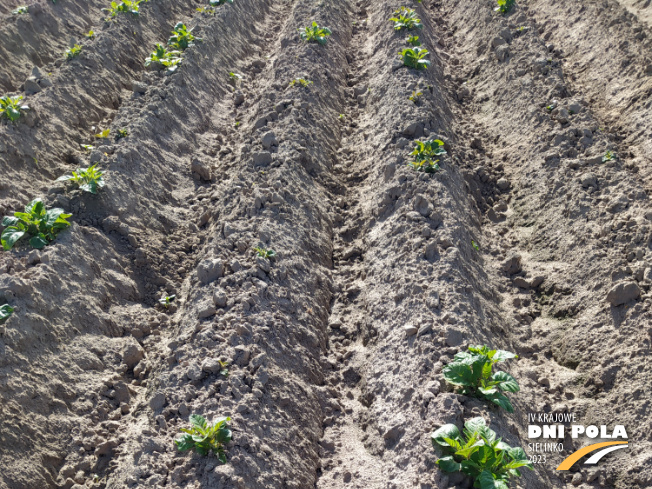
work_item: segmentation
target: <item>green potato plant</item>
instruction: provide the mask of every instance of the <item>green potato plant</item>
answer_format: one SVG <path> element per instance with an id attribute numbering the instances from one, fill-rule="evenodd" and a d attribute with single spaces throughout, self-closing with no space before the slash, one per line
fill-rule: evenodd
<path id="1" fill-rule="evenodd" d="M 412 91 L 412 94 L 407 98 L 411 101 L 416 104 L 417 104 L 420 102 L 420 98 L 423 94 L 422 92 L 418 91 Z"/>
<path id="2" fill-rule="evenodd" d="M 239 81 L 243 78 L 243 76 L 234 72 L 229 72 L 229 76 L 230 82 L 233 86 L 236 86 Z"/>
<path id="3" fill-rule="evenodd" d="M 8 318 L 13 314 L 14 310 L 14 308 L 13 308 L 7 304 L 3 304 L 5 305 L 0 306 L 0 324 L 2 324 L 7 321 Z"/>
<path id="4" fill-rule="evenodd" d="M 309 87 L 313 82 L 309 80 L 307 80 L 303 78 L 299 78 L 292 80 L 289 85 L 290 87 L 294 87 L 297 85 L 299 85 L 304 88 L 309 88 Z"/>
<path id="5" fill-rule="evenodd" d="M 313 21 L 311 26 L 306 27 L 302 30 L 303 29 L 298 29 L 300 37 L 303 41 L 310 42 L 316 42 L 322 45 L 327 44 L 327 37 L 331 35 L 332 31 L 326 27 L 320 27 L 317 23 Z"/>
<path id="6" fill-rule="evenodd" d="M 509 399 L 503 392 L 518 392 L 520 388 L 516 380 L 508 373 L 501 371 L 492 373 L 494 364 L 511 359 L 517 359 L 519 355 L 503 350 L 491 350 L 486 346 L 469 346 L 468 352 L 460 352 L 455 355 L 454 360 L 443 368 L 444 379 L 450 384 L 458 388 L 461 394 L 475 397 L 489 401 L 501 407 L 510 413 L 514 411 L 513 407 Z"/>
<path id="7" fill-rule="evenodd" d="M 254 250 L 257 254 L 257 256 L 267 259 L 272 259 L 276 258 L 276 252 L 273 250 L 264 248 L 262 245 L 258 245 L 260 246 L 254 247 Z"/>
<path id="8" fill-rule="evenodd" d="M 69 181 L 76 183 L 81 190 L 89 193 L 96 194 L 98 190 L 104 187 L 105 183 L 103 179 L 104 172 L 97 168 L 97 163 L 87 168 L 80 168 L 76 171 L 73 171 L 71 175 L 65 175 L 60 177 L 55 180 L 64 182 Z"/>
<path id="9" fill-rule="evenodd" d="M 26 6 L 20 6 L 10 12 L 14 15 L 19 15 L 28 13 L 28 7 Z"/>
<path id="10" fill-rule="evenodd" d="M 412 48 L 406 48 L 402 50 L 399 54 L 405 66 L 419 70 L 422 69 L 426 69 L 430 66 L 431 62 L 424 58 L 430 53 L 427 49 L 416 46 Z"/>
<path id="11" fill-rule="evenodd" d="M 169 50 L 158 42 L 155 49 L 145 61 L 145 67 L 148 67 L 152 65 L 158 65 L 166 67 L 170 71 L 174 71 L 182 61 L 181 55 L 181 51 L 177 50 Z"/>
<path id="12" fill-rule="evenodd" d="M 84 144 L 80 144 L 80 147 L 86 151 L 89 152 L 93 150 L 94 148 L 94 146 L 92 145 Z"/>
<path id="13" fill-rule="evenodd" d="M 115 138 L 117 140 L 124 138 L 126 138 L 128 135 L 128 130 L 126 129 L 118 129 Z"/>
<path id="14" fill-rule="evenodd" d="M 159 299 L 158 302 L 161 305 L 166 309 L 168 309 L 171 303 L 176 299 L 176 295 L 172 295 L 168 296 L 164 296 Z"/>
<path id="15" fill-rule="evenodd" d="M 462 435 L 455 424 L 446 424 L 431 434 L 431 439 L 434 447 L 440 447 L 448 454 L 438 459 L 436 463 L 442 472 L 451 473 L 460 472 L 474 479 L 473 487 L 480 489 L 507 489 L 510 477 L 521 477 L 520 468 L 534 469 L 523 448 L 517 447 L 511 447 L 500 439 L 495 432 L 488 427 L 482 416 L 466 420 Z"/>
<path id="16" fill-rule="evenodd" d="M 503 15 L 507 14 L 512 8 L 515 2 L 515 0 L 497 0 L 497 7 L 493 10 L 497 11 Z"/>
<path id="17" fill-rule="evenodd" d="M 409 154 L 414 158 L 407 164 L 417 171 L 421 171 L 427 173 L 434 173 L 440 169 L 439 164 L 438 164 L 440 160 L 436 158 L 447 153 L 444 148 L 444 142 L 437 139 L 433 139 L 426 141 L 415 141 L 415 149 Z"/>
<path id="18" fill-rule="evenodd" d="M 108 138 L 110 134 L 110 129 L 106 129 L 97 134 L 95 134 L 95 137 L 99 139 L 108 139 Z"/>
<path id="19" fill-rule="evenodd" d="M 23 111 L 29 110 L 29 106 L 25 105 L 21 105 L 21 101 L 23 100 L 23 96 L 12 97 L 8 95 L 0 97 L 0 119 L 5 118 L 9 119 L 12 122 L 16 122 L 21 116 Z"/>
<path id="20" fill-rule="evenodd" d="M 95 32 L 93 30 L 89 30 L 88 33 L 85 34 L 86 37 L 91 40 L 95 39 Z"/>
<path id="21" fill-rule="evenodd" d="M 411 45 L 414 46 L 420 46 L 421 44 L 421 42 L 419 40 L 419 36 L 414 35 L 406 37 L 406 42 Z"/>
<path id="22" fill-rule="evenodd" d="M 74 58 L 78 56 L 79 55 L 81 51 L 83 46 L 76 44 L 75 45 L 65 50 L 64 57 L 69 60 Z"/>
<path id="23" fill-rule="evenodd" d="M 178 51 L 182 51 L 190 47 L 195 45 L 195 42 L 201 42 L 202 38 L 196 38 L 192 33 L 192 29 L 188 30 L 185 24 L 179 21 L 175 26 L 172 32 L 173 35 L 167 41 L 168 46 L 174 50 Z"/>
<path id="24" fill-rule="evenodd" d="M 107 12 L 110 18 L 114 18 L 119 13 L 129 13 L 135 16 L 139 16 L 139 5 L 144 0 L 124 0 L 120 2 L 111 1 L 110 8 L 101 9 L 106 12 Z"/>
<path id="25" fill-rule="evenodd" d="M 614 161 L 616 159 L 616 155 L 610 150 L 607 150 L 603 156 L 602 158 L 602 162 L 605 163 L 610 161 Z"/>
<path id="26" fill-rule="evenodd" d="M 41 199 L 34 199 L 25 208 L 25 212 L 15 212 L 13 216 L 5 216 L 2 221 L 2 224 L 5 228 L 1 236 L 1 243 L 4 249 L 8 251 L 23 237 L 30 237 L 29 243 L 33 248 L 41 249 L 54 240 L 57 234 L 62 230 L 70 226 L 70 224 L 66 219 L 72 216 L 69 214 L 65 214 L 62 208 L 55 208 L 47 210 Z"/>
<path id="27" fill-rule="evenodd" d="M 421 23 L 421 19 L 417 17 L 417 13 L 412 9 L 405 7 L 401 7 L 394 12 L 394 17 L 390 18 L 390 21 L 394 22 L 394 30 L 399 31 L 403 29 L 411 30 L 415 29 L 419 29 L 423 27 L 423 24 Z"/>
<path id="28" fill-rule="evenodd" d="M 203 416 L 194 414 L 190 416 L 191 429 L 182 428 L 181 431 L 186 433 L 179 438 L 175 440 L 175 442 L 179 451 L 187 451 L 193 449 L 202 455 L 207 455 L 211 452 L 214 452 L 222 463 L 226 463 L 226 457 L 225 446 L 232 438 L 232 433 L 227 423 L 232 419 L 229 417 L 222 417 L 218 418 L 210 425 Z"/>

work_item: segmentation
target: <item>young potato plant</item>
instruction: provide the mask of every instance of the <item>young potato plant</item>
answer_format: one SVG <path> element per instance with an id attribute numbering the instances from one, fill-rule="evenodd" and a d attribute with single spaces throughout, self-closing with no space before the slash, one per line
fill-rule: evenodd
<path id="1" fill-rule="evenodd" d="M 406 37 L 406 42 L 411 45 L 414 46 L 421 46 L 421 42 L 419 40 L 419 36 L 413 35 L 411 36 Z"/>
<path id="2" fill-rule="evenodd" d="M 430 53 L 427 49 L 416 46 L 417 47 L 403 49 L 399 54 L 405 66 L 419 70 L 422 69 L 426 69 L 430 66 L 431 62 L 424 58 Z"/>
<path id="3" fill-rule="evenodd" d="M 511 9 L 513 6 L 515 2 L 515 0 L 497 0 L 497 7 L 493 10 L 497 11 L 503 15 L 507 14 Z"/>
<path id="4" fill-rule="evenodd" d="M 611 161 L 615 161 L 616 157 L 616 156 L 612 151 L 608 150 L 605 153 L 602 158 L 602 162 L 605 163 Z"/>
<path id="5" fill-rule="evenodd" d="M 161 305 L 166 309 L 168 309 L 171 303 L 176 299 L 176 295 L 172 295 L 168 296 L 164 296 L 159 299 L 158 302 Z"/>
<path id="6" fill-rule="evenodd" d="M 124 138 L 126 138 L 128 135 L 128 130 L 126 129 L 118 129 L 115 138 L 117 140 Z"/>
<path id="7" fill-rule="evenodd" d="M 420 98 L 423 94 L 422 92 L 418 91 L 412 91 L 412 94 L 407 98 L 411 101 L 416 104 L 417 104 L 420 102 Z"/>
<path id="8" fill-rule="evenodd" d="M 309 80 L 307 80 L 303 78 L 299 78 L 292 80 L 289 85 L 290 87 L 294 87 L 297 85 L 299 85 L 304 88 L 309 88 L 309 87 L 313 82 Z"/>
<path id="9" fill-rule="evenodd" d="M 255 246 L 254 250 L 257 254 L 260 257 L 271 260 L 275 258 L 276 254 L 274 250 L 264 248 L 262 245 L 260 245 L 256 247 Z"/>
<path id="10" fill-rule="evenodd" d="M 55 181 L 63 181 L 61 182 L 70 181 L 76 183 L 81 190 L 89 193 L 96 194 L 98 190 L 104 187 L 105 183 L 103 179 L 104 172 L 98 169 L 96 164 L 86 168 L 80 168 L 75 172 L 74 170 L 71 175 L 65 175 L 60 177 Z"/>
<path id="11" fill-rule="evenodd" d="M 97 134 L 95 134 L 95 137 L 99 139 L 108 139 L 108 138 L 110 134 L 110 129 L 106 129 Z"/>
<path id="12" fill-rule="evenodd" d="M 129 13 L 135 16 L 139 16 L 139 5 L 143 0 L 124 0 L 119 3 L 112 0 L 110 8 L 101 9 L 109 14 L 109 18 L 114 18 L 119 13 Z"/>
<path id="13" fill-rule="evenodd" d="M 232 439 L 232 433 L 227 423 L 232 419 L 229 417 L 221 417 L 217 419 L 210 425 L 203 416 L 193 414 L 190 417 L 191 429 L 182 428 L 181 431 L 185 433 L 182 437 L 175 440 L 179 451 L 187 451 L 193 449 L 202 455 L 208 455 L 211 451 L 216 455 L 222 463 L 226 463 L 226 455 L 224 446 Z"/>
<path id="14" fill-rule="evenodd" d="M 237 86 L 238 82 L 241 80 L 242 80 L 243 76 L 234 72 L 229 72 L 229 76 L 230 82 L 233 86 Z"/>
<path id="15" fill-rule="evenodd" d="M 148 67 L 152 65 L 157 65 L 165 67 L 171 72 L 175 70 L 182 61 L 181 55 L 181 51 L 173 50 L 168 51 L 166 47 L 159 43 L 157 43 L 155 49 L 145 61 L 145 67 Z"/>
<path id="16" fill-rule="evenodd" d="M 30 237 L 29 243 L 33 248 L 41 249 L 54 240 L 57 234 L 62 230 L 70 226 L 66 219 L 72 216 L 69 214 L 65 214 L 63 209 L 57 208 L 46 210 L 46 209 L 41 199 L 35 199 L 28 204 L 25 208 L 25 212 L 15 212 L 13 216 L 5 216 L 2 221 L 2 224 L 5 228 L 1 236 L 1 242 L 4 250 L 10 250 L 15 244 L 19 240 L 24 237 Z"/>
<path id="17" fill-rule="evenodd" d="M 173 50 L 182 51 L 190 47 L 195 45 L 195 42 L 200 42 L 203 40 L 195 37 L 192 33 L 192 29 L 188 30 L 185 24 L 179 21 L 175 26 L 172 32 L 173 35 L 168 39 L 167 43 Z"/>
<path id="18" fill-rule="evenodd" d="M 424 142 L 420 141 L 415 141 L 415 148 L 410 154 L 414 158 L 408 165 L 417 171 L 421 171 L 427 173 L 436 173 L 440 168 L 438 164 L 440 160 L 436 157 L 446 154 L 443 141 L 437 139 L 433 139 Z"/>
<path id="19" fill-rule="evenodd" d="M 480 489 L 508 489 L 509 478 L 522 476 L 519 469 L 523 467 L 533 470 L 532 465 L 523 449 L 519 447 L 511 447 L 500 439 L 495 432 L 488 427 L 482 417 L 476 417 L 465 422 L 465 426 L 462 435 L 454 424 L 446 424 L 431 434 L 432 443 L 434 447 L 441 446 L 447 455 L 438 459 L 436 463 L 443 472 L 450 473 L 460 472 L 474 479 L 473 487 Z"/>
<path id="20" fill-rule="evenodd" d="M 2 324 L 11 316 L 14 311 L 14 308 L 13 308 L 7 304 L 3 304 L 5 305 L 0 306 L 0 324 Z"/>
<path id="21" fill-rule="evenodd" d="M 82 47 L 81 45 L 75 44 L 75 45 L 67 49 L 66 50 L 64 54 L 66 59 L 70 60 L 76 57 L 81 53 Z"/>
<path id="22" fill-rule="evenodd" d="M 500 371 L 492 373 L 493 365 L 506 360 L 519 358 L 513 353 L 502 350 L 491 350 L 486 346 L 470 346 L 467 352 L 460 352 L 456 354 L 453 361 L 444 367 L 443 372 L 446 381 L 459 389 L 461 394 L 475 397 L 489 401 L 501 407 L 510 413 L 514 411 L 511 403 L 503 392 L 518 392 L 520 388 L 516 380 L 510 375 L 505 372 Z"/>
<path id="23" fill-rule="evenodd" d="M 14 15 L 19 15 L 28 13 L 28 7 L 26 6 L 20 6 L 10 12 Z"/>
<path id="24" fill-rule="evenodd" d="M 94 148 L 94 146 L 92 145 L 84 144 L 80 144 L 80 147 L 86 151 L 89 152 L 93 150 Z"/>
<path id="25" fill-rule="evenodd" d="M 332 31 L 326 27 L 320 27 L 317 23 L 313 21 L 311 26 L 307 27 L 303 29 L 298 29 L 300 34 L 300 38 L 304 41 L 309 42 L 316 42 L 322 45 L 327 44 L 327 37 L 331 35 Z"/>
<path id="26" fill-rule="evenodd" d="M 13 97 L 7 95 L 0 97 L 0 119 L 5 118 L 9 119 L 12 122 L 16 122 L 21 116 L 23 111 L 29 110 L 29 106 L 25 105 L 21 105 L 21 101 L 23 100 L 23 96 L 19 96 Z"/>
<path id="27" fill-rule="evenodd" d="M 91 40 L 95 39 L 95 32 L 93 30 L 89 30 L 88 33 L 85 34 L 86 37 Z"/>
<path id="28" fill-rule="evenodd" d="M 394 12 L 394 17 L 390 18 L 390 21 L 394 22 L 394 30 L 399 31 L 403 29 L 411 30 L 415 29 L 419 29 L 423 27 L 421 23 L 421 19 L 417 17 L 417 13 L 412 9 L 404 7 L 401 7 Z"/>

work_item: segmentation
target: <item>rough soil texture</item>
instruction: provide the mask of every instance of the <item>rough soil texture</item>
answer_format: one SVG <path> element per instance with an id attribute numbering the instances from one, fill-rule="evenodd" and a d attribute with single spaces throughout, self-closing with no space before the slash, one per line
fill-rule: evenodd
<path id="1" fill-rule="evenodd" d="M 440 474 L 429 434 L 443 424 L 482 415 L 507 443 L 526 447 L 528 412 L 575 412 L 583 424 L 625 424 L 631 441 L 630 451 L 607 457 L 595 468 L 556 473 L 560 453 L 511 484 L 523 488 L 646 488 L 652 486 L 652 417 L 650 410 L 652 189 L 652 52 L 649 3 L 580 0 L 522 1 L 506 17 L 495 14 L 492 0 L 447 2 L 236 0 L 206 15 L 196 11 L 200 1 L 154 0 L 141 4 L 141 15 L 104 23 L 104 2 L 39 1 L 29 5 L 29 14 L 11 15 L 15 5 L 0 5 L 0 92 L 25 95 L 31 110 L 16 124 L 0 124 L 0 212 L 9 215 L 37 196 L 73 213 L 73 225 L 40 253 L 22 247 L 0 254 L 0 301 L 17 309 L 0 331 L 0 489 L 165 488 L 385 489 L 471 487 L 468 479 Z M 511 415 L 451 391 L 440 369 L 469 344 L 486 344 L 520 354 L 507 368 L 522 384 Z M 173 441 L 192 413 L 231 417 L 235 437 L 227 448 L 229 463 L 176 450 Z M 193 27 L 203 41 L 188 50 L 175 74 L 145 70 L 143 60 L 180 20 Z M 433 64 L 421 73 L 403 67 L 397 57 L 407 34 L 394 32 L 388 19 L 403 4 L 416 9 L 425 26 L 418 34 Z M 418 174 L 406 165 L 415 139 L 443 138 L 448 152 L 435 175 Z M 53 181 L 89 161 L 107 170 L 107 186 L 95 197 Z M 334 31 L 325 46 L 300 42 L 296 29 L 316 20 Z M 105 128 L 129 130 L 126 138 L 98 143 L 92 136 Z M 65 62 L 61 57 L 72 38 L 85 44 L 79 57 Z M 257 258 L 251 248 L 261 244 L 278 252 L 274 261 Z M 167 311 L 156 304 L 159 297 L 173 293 L 178 299 Z M 38 67 L 40 91 L 30 91 L 26 81 Z M 566 454 L 588 443 L 565 439 Z M 288 85 L 299 77 L 313 82 L 306 88 Z M 615 161 L 601 163 L 607 149 L 618 155 Z M 228 377 L 221 375 L 220 360 L 230 363 Z M 228 72 L 244 75 L 234 88 Z M 407 99 L 412 92 L 423 92 L 417 104 Z M 98 34 L 93 41 L 82 37 L 91 28 Z M 79 144 L 98 144 L 85 154 Z"/>

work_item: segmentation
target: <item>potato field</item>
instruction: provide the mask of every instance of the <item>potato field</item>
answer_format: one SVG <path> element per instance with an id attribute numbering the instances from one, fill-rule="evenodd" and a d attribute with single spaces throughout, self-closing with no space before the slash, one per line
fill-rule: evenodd
<path id="1" fill-rule="evenodd" d="M 28 0 L 0 0 L 0 489 L 466 489 L 651 488 L 652 482 L 652 6 L 647 0 Z"/>

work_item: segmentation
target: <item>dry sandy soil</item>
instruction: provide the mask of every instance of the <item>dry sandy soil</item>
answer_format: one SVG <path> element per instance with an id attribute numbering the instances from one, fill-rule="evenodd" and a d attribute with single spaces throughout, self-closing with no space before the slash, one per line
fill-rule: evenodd
<path id="1" fill-rule="evenodd" d="M 650 2 L 602 0 L 522 0 L 504 17 L 490 0 L 404 0 L 235 0 L 206 14 L 197 11 L 204 1 L 149 0 L 138 18 L 122 15 L 106 23 L 101 0 L 32 0 L 27 14 L 13 15 L 14 0 L 0 4 L 0 94 L 24 95 L 31 109 L 19 122 L 0 124 L 0 213 L 9 215 L 37 196 L 72 213 L 72 226 L 41 252 L 22 247 L 0 254 L 0 301 L 16 308 L 0 331 L 0 489 L 102 488 L 379 489 L 471 487 L 471 480 L 439 472 L 429 434 L 440 425 L 482 415 L 509 444 L 527 447 L 527 412 L 574 413 L 585 424 L 625 424 L 631 448 L 605 458 L 596 468 L 579 465 L 570 473 L 553 470 L 565 455 L 555 453 L 510 486 L 531 489 L 575 487 L 633 489 L 652 488 L 651 342 L 652 338 L 652 43 Z M 521 357 L 506 367 L 521 383 L 513 415 L 451 391 L 441 371 L 459 350 L 477 343 L 514 351 Z M 229 462 L 177 451 L 173 441 L 192 413 L 231 417 L 235 437 L 227 448 Z M 144 69 L 143 60 L 180 20 L 193 27 L 203 41 L 185 52 L 182 64 L 174 74 Z M 424 25 L 418 33 L 433 65 L 423 72 L 404 68 L 398 58 L 406 34 L 394 32 L 388 18 L 401 4 L 416 9 Z M 407 166 L 414 139 L 443 138 L 448 151 L 437 174 L 419 174 Z M 106 187 L 95 197 L 54 181 L 57 177 L 91 161 L 107 170 Z M 301 42 L 296 30 L 314 20 L 334 31 L 326 46 Z M 103 143 L 87 154 L 79 144 L 97 144 L 92 135 L 106 128 L 128 130 L 128 137 Z M 257 258 L 251 248 L 260 243 L 278 253 L 274 262 Z M 64 62 L 62 52 L 75 40 L 85 45 L 79 57 Z M 156 304 L 159 297 L 173 293 L 178 299 L 167 311 Z M 588 441 L 564 439 L 566 455 Z M 313 81 L 307 88 L 288 86 L 295 77 Z M 220 374 L 220 360 L 230 363 L 228 378 Z M 233 88 L 228 72 L 244 76 Z M 412 92 L 422 92 L 417 104 L 407 99 Z M 606 150 L 618 157 L 603 164 Z"/>

